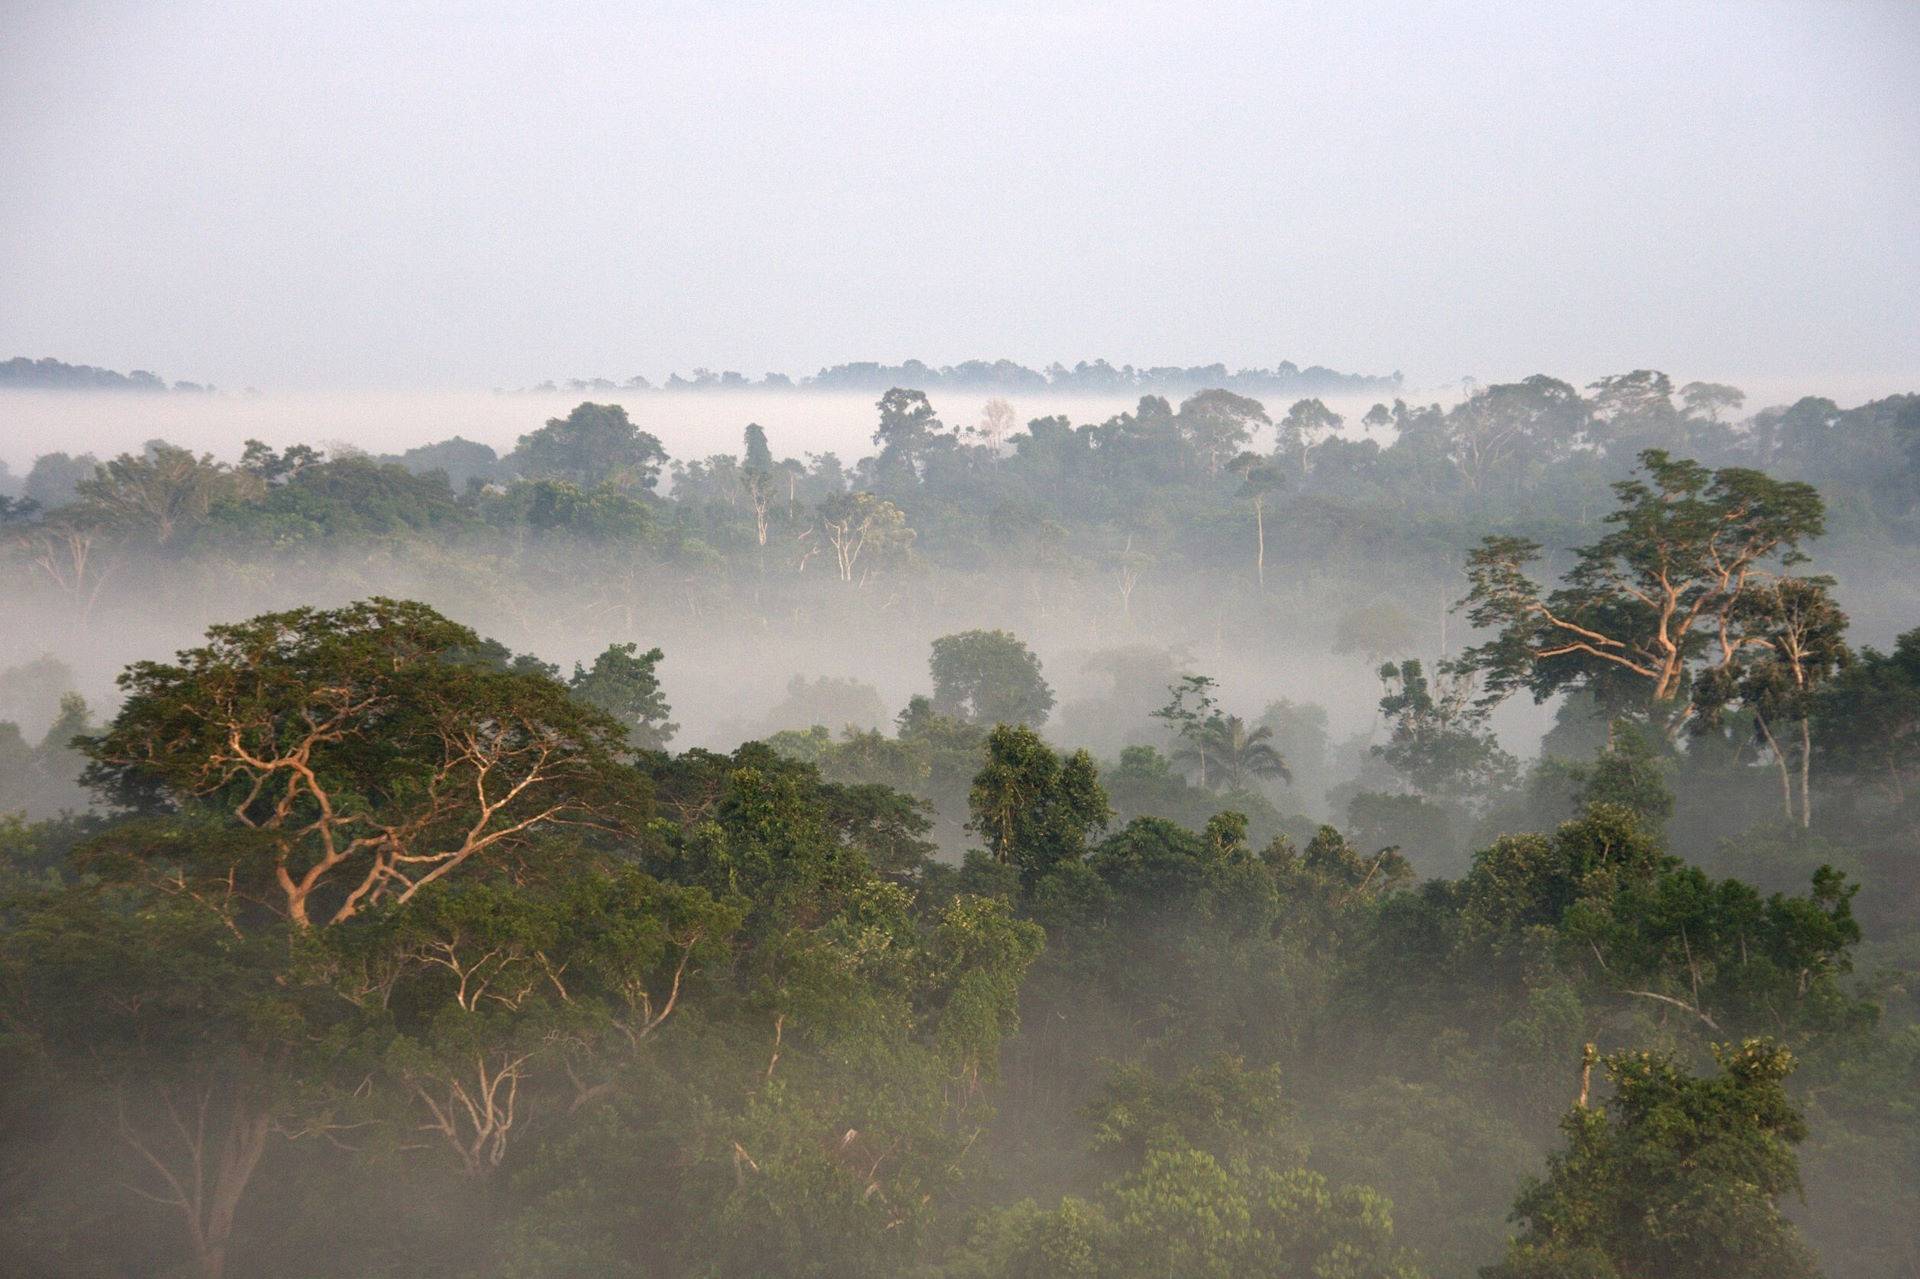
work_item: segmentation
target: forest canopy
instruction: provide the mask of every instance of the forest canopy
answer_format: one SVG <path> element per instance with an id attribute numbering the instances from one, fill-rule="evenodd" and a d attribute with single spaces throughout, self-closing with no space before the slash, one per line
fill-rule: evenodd
<path id="1" fill-rule="evenodd" d="M 792 456 L 777 426 L 742 422 L 736 451 L 669 457 L 646 401 L 594 397 L 496 447 L 460 436 L 391 455 L 320 440 L 219 456 L 160 440 L 116 457 L 46 453 L 3 493 L 0 572 L 17 612 L 0 634 L 0 1257 L 19 1274 L 1047 1278 L 1085 1276 L 1882 1276 L 1920 1268 L 1920 1022 L 1920 593 L 1905 568 L 1920 546 L 1920 396 L 1749 409 L 1737 388 L 1635 370 L 1579 387 L 1544 374 L 1440 404 L 1347 405 L 1351 385 L 1285 395 L 1224 375 L 1093 422 L 1020 416 L 999 392 L 975 413 L 954 382 L 882 370 L 864 457 Z"/>

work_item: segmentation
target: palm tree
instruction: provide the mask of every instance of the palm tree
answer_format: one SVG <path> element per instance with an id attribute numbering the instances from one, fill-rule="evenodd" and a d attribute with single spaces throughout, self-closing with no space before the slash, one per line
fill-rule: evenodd
<path id="1" fill-rule="evenodd" d="M 1250 778 L 1278 778 L 1291 782 L 1291 773 L 1280 753 L 1268 741 L 1273 735 L 1271 727 L 1249 728 L 1240 717 L 1214 715 L 1195 727 L 1185 743 L 1173 753 L 1175 761 L 1196 767 L 1202 787 L 1241 790 Z"/>

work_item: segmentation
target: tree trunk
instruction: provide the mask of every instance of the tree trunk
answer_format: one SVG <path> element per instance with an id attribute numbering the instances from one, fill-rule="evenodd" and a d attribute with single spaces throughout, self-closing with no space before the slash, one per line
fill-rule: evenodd
<path id="1" fill-rule="evenodd" d="M 232 1092 L 217 1138 L 209 1132 L 208 1119 L 218 1085 L 208 1084 L 202 1089 L 197 1105 L 184 1115 L 167 1089 L 160 1092 L 179 1142 L 179 1153 L 170 1160 L 163 1147 L 149 1142 L 129 1123 L 123 1104 L 120 1113 L 121 1133 L 130 1146 L 156 1171 L 167 1193 L 153 1193 L 130 1186 L 140 1197 L 177 1209 L 186 1227 L 197 1273 L 204 1279 L 222 1279 L 237 1209 L 263 1154 L 272 1125 L 268 1108 L 250 1103 L 241 1084 L 229 1083 Z"/>
<path id="2" fill-rule="evenodd" d="M 1796 818 L 1792 781 L 1787 758 L 1764 718 L 1756 716 L 1756 723 L 1770 751 L 1774 756 L 1781 789 L 1784 815 L 1791 824 Z"/>
<path id="3" fill-rule="evenodd" d="M 1264 527 L 1262 494 L 1255 496 L 1255 506 L 1257 537 L 1257 556 L 1256 561 L 1258 584 L 1264 589 Z"/>
<path id="4" fill-rule="evenodd" d="M 1812 750 L 1809 721 L 1804 718 L 1800 722 L 1800 753 L 1799 766 L 1800 822 L 1803 829 L 1810 828 L 1811 805 L 1810 800 L 1810 769 Z"/>
<path id="5" fill-rule="evenodd" d="M 246 1114 L 243 1104 L 237 1101 L 221 1150 L 206 1233 L 209 1250 L 206 1267 L 207 1279 L 221 1279 L 227 1248 L 240 1200 L 262 1155 L 269 1132 L 269 1118 L 264 1110 L 257 1114 Z"/>

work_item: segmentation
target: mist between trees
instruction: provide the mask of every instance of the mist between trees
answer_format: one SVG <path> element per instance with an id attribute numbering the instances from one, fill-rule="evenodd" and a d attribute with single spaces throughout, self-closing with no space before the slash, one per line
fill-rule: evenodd
<path id="1" fill-rule="evenodd" d="M 625 407 L 589 402 L 526 432 L 508 453 L 458 437 L 393 455 L 322 440 L 219 457 L 161 441 L 101 462 L 78 441 L 4 483 L 5 601 L 0 630 L 0 982 L 2 1257 L 30 1274 L 1775 1276 L 1920 1274 L 1920 1037 L 1911 990 L 1920 958 L 1920 396 L 1747 410 L 1739 390 L 1639 370 L 1580 388 L 1545 376 L 1481 389 L 1452 408 L 1392 401 L 1352 415 L 1311 397 L 1273 408 L 1228 388 L 1156 398 L 1096 423 L 1020 416 L 1004 399 L 953 419 L 924 392 L 893 387 L 876 404 L 870 456 L 790 455 L 776 433 L 743 422 L 738 452 L 676 460 Z"/>

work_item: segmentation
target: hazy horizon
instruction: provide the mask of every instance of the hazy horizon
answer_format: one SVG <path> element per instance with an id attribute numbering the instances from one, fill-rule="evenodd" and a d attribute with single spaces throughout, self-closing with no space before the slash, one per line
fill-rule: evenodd
<path id="1" fill-rule="evenodd" d="M 835 451 L 848 463 L 871 451 L 877 392 L 746 389 L 742 391 L 606 390 L 447 391 L 311 390 L 249 393 L 223 390 L 216 394 L 0 389 L 0 410 L 8 427 L 0 436 L 0 461 L 23 475 L 38 454 L 56 451 L 111 457 L 161 437 L 232 461 L 253 437 L 274 446 L 348 444 L 373 454 L 392 454 L 460 435 L 507 454 L 524 435 L 583 401 L 622 403 L 636 424 L 658 437 L 674 461 L 688 461 L 738 449 L 741 430 L 750 421 L 763 425 L 782 456 Z M 1001 392 L 986 387 L 931 390 L 928 398 L 951 426 L 971 425 L 989 398 L 1006 398 L 1021 422 L 1062 413 L 1077 424 L 1094 423 L 1136 406 L 1137 393 L 1104 395 L 1073 391 Z M 1748 381 L 1702 376 L 1702 380 L 1727 380 L 1747 391 L 1749 411 L 1818 394 L 1847 407 L 1920 387 L 1920 380 L 1848 386 L 1776 377 Z M 1372 404 L 1394 396 L 1384 393 L 1356 392 L 1319 397 L 1347 420 L 1341 433 L 1352 439 L 1369 434 L 1358 420 Z M 1463 394 L 1457 383 L 1405 387 L 1400 395 L 1412 403 L 1454 404 Z M 1276 420 L 1293 396 L 1258 396 Z M 1579 385 L 1591 380 L 1544 369 Z M 1526 372 L 1481 381 L 1519 380 Z M 1675 372 L 1675 383 L 1691 380 L 1691 373 Z"/>
<path id="2" fill-rule="evenodd" d="M 460 390 L 707 367 L 800 373 L 842 360 L 1091 359 L 1268 366 L 1282 359 L 1406 377 L 1412 385 L 1654 366 L 1734 382 L 1745 369 L 1836 395 L 1920 386 L 1919 247 L 1910 212 L 1920 203 L 1920 9 L 1905 4 L 1528 6 L 943 4 L 900 13 L 875 6 L 506 5 L 273 7 L 191 0 L 177 5 L 17 5 L 1 60 L 0 357 L 25 354 L 265 391 Z"/>

